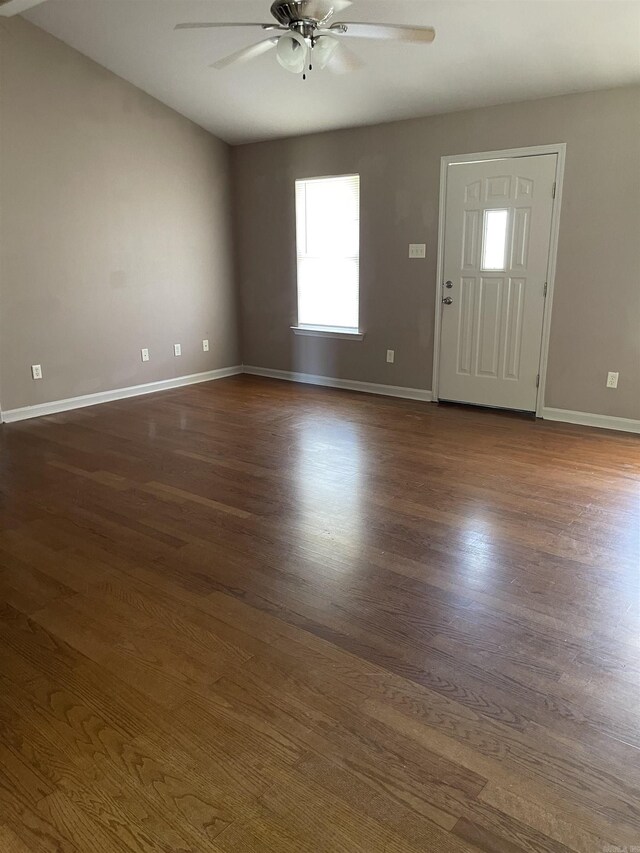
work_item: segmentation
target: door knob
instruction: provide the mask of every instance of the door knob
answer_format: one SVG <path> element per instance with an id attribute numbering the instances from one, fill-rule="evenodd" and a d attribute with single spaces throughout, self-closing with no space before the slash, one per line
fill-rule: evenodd
<path id="1" fill-rule="evenodd" d="M 449 296 L 446 297 L 442 299 L 442 303 L 446 305 L 451 305 L 453 302 L 453 298 Z"/>

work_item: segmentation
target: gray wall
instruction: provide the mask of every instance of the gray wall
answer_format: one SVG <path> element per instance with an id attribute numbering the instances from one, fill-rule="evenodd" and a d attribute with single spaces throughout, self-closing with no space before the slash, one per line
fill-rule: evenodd
<path id="1" fill-rule="evenodd" d="M 1 83 L 0 126 L 0 398 L 3 410 L 240 364 L 233 273 L 230 210 L 230 148 L 205 131 L 26 21 L 4 18 L 0 27 Z M 45 379 L 33 382 L 29 371 L 32 363 L 41 363 Z M 149 347 L 152 361 L 141 363 L 140 348 Z M 182 343 L 183 357 L 173 357 L 172 343 Z M 202 353 L 202 338 L 210 339 L 210 353 Z"/>
<path id="2" fill-rule="evenodd" d="M 371 127 L 250 145 L 233 149 L 237 265 L 242 301 L 243 360 L 250 365 L 424 389 L 431 389 L 440 156 L 560 142 L 568 145 L 545 404 L 552 407 L 640 419 L 640 88 L 635 87 L 500 106 Z M 296 320 L 294 178 L 354 172 L 361 174 L 361 324 L 366 333 L 364 342 L 295 337 L 289 327 Z M 410 261 L 407 257 L 408 242 L 427 242 L 427 261 Z M 617 391 L 604 388 L 608 369 L 621 373 Z M 385 363 L 386 348 L 396 349 L 395 365 Z"/>
<path id="3" fill-rule="evenodd" d="M 431 387 L 439 170 L 440 155 L 555 142 L 568 143 L 546 406 L 634 418 L 640 417 L 640 93 L 639 87 L 555 98 L 247 146 L 232 149 L 166 107 L 22 19 L 4 19 L 0 31 L 0 402 L 7 409 L 208 370 L 239 363 L 424 389 Z M 296 315 L 293 181 L 296 177 L 357 172 L 362 176 L 361 315 L 366 337 L 360 342 L 295 337 L 289 329 Z M 235 213 L 237 280 L 242 302 L 242 358 L 239 347 L 230 214 L 233 199 Z M 427 241 L 427 261 L 408 261 L 407 243 Z M 603 387 L 608 369 L 621 372 L 618 390 Z M 32 363 L 42 363 L 44 380 L 31 380 Z M 396 349 L 396 364 L 385 364 L 386 348 Z M 139 361 L 142 346 L 152 350 L 149 364 Z M 181 342 L 184 356 L 173 358 L 172 343 Z M 200 340 L 210 339 L 211 351 L 203 354 Z"/>

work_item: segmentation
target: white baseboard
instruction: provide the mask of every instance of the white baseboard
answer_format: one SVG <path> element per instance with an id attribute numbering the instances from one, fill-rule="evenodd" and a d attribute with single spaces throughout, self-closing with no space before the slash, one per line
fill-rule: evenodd
<path id="1" fill-rule="evenodd" d="M 295 382 L 426 402 L 432 402 L 432 392 L 427 390 L 358 381 L 244 365 L 230 367 L 139 385 L 3 411 L 1 417 L 3 422 L 10 423 L 104 403 L 210 381 L 244 373 Z M 640 434 L 640 420 L 546 407 L 542 411 L 542 417 L 547 420 Z"/>
<path id="2" fill-rule="evenodd" d="M 640 433 L 640 420 L 589 413 L 544 407 L 542 411 L 542 417 L 545 419 L 555 421 L 613 430 L 635 433 Z"/>
<path id="3" fill-rule="evenodd" d="M 3 422 L 8 423 L 54 414 L 79 408 L 86 407 L 128 398 L 214 380 L 243 373 L 243 366 L 239 365 L 160 381 L 101 392 L 19 408 L 3 411 L 2 416 Z"/>
<path id="4" fill-rule="evenodd" d="M 428 390 L 417 389 L 398 386 L 380 384 L 351 380 L 346 380 L 318 375 L 285 371 L 244 365 L 242 369 L 244 373 L 289 381 L 380 395 L 428 402 L 432 401 L 432 392 Z"/>

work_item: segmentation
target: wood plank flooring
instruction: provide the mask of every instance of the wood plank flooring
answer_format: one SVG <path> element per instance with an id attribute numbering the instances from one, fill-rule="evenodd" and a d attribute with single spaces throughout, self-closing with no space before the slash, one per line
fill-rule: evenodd
<path id="1" fill-rule="evenodd" d="M 0 853 L 185 853 L 420 853 L 640 850 L 640 443 L 637 436 L 527 420 L 517 416 L 394 400 L 243 376 L 11 425 L 0 428 Z"/>

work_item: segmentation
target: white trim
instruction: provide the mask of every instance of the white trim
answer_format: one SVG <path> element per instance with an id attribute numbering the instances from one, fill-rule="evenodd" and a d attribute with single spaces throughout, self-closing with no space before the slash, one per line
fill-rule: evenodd
<path id="1" fill-rule="evenodd" d="M 558 154 L 561 148 L 566 150 L 566 143 L 558 143 L 554 144 L 539 145 L 498 150 L 455 155 L 448 155 L 441 158 L 441 161 L 446 161 L 447 165 L 452 164 L 476 162 L 532 156 L 536 156 L 548 154 Z"/>
<path id="2" fill-rule="evenodd" d="M 537 397 L 536 415 L 541 418 L 544 407 L 548 362 L 551 322 L 556 272 L 561 208 L 562 203 L 566 150 L 566 143 L 557 144 L 557 157 L 554 205 L 553 203 L 549 252 L 549 263 L 547 273 L 547 292 L 545 300 L 539 371 L 540 378 Z"/>
<path id="3" fill-rule="evenodd" d="M 10 423 L 124 399 L 215 380 L 244 373 L 295 382 L 426 402 L 433 401 L 432 391 L 373 383 L 243 365 L 230 367 L 134 386 L 70 398 L 1 412 L 3 422 Z M 590 413 L 543 407 L 540 417 L 547 420 L 640 434 L 640 420 Z"/>
<path id="4" fill-rule="evenodd" d="M 244 365 L 243 372 L 248 374 L 307 384 L 309 384 L 373 394 L 427 402 L 431 402 L 432 398 L 431 391 L 398 386 L 387 385 L 351 380 L 346 380 L 311 374 L 285 371 Z"/>
<path id="5" fill-rule="evenodd" d="M 444 263 L 444 246 L 446 202 L 446 185 L 448 158 L 441 157 L 439 198 L 437 263 L 435 297 L 434 340 L 432 386 L 433 400 L 438 402 L 440 363 L 440 346 L 442 311 L 442 283 L 444 279 L 443 267 Z"/>
<path id="6" fill-rule="evenodd" d="M 347 289 L 355 289 L 356 326 L 350 328 L 359 335 L 360 302 L 361 210 L 360 173 L 350 173 L 345 175 L 323 176 L 316 176 L 308 178 L 297 178 L 294 183 L 295 197 L 296 255 L 296 324 L 290 328 L 300 329 L 320 326 L 317 318 L 301 322 L 301 287 L 304 283 L 303 266 L 308 261 L 321 261 L 323 257 L 322 250 L 319 255 L 310 251 L 309 186 L 315 184 L 337 184 L 348 189 L 349 200 L 346 204 L 352 214 L 353 224 L 357 225 L 357 246 L 355 255 L 338 254 L 335 259 L 354 261 L 356 265 L 350 270 L 353 274 L 348 284 L 343 283 Z M 327 333 L 313 335 L 317 337 L 333 337 Z M 302 331 L 294 334 L 304 334 Z"/>
<path id="7" fill-rule="evenodd" d="M 543 417 L 551 320 L 555 280 L 560 217 L 567 143 L 552 144 L 461 155 L 449 155 L 441 158 L 439 215 L 438 230 L 438 244 L 433 368 L 432 385 L 434 402 L 438 400 L 441 325 L 441 284 L 443 277 L 447 166 L 453 164 L 553 154 L 557 154 L 556 171 L 556 189 L 552 215 L 547 276 L 547 292 L 544 311 L 539 368 L 540 380 L 537 397 L 536 412 L 537 417 Z"/>
<path id="8" fill-rule="evenodd" d="M 364 333 L 361 330 L 336 327 L 325 327 L 305 325 L 293 326 L 290 327 L 295 335 L 326 338 L 356 340 L 362 341 L 364 337 Z"/>
<path id="9" fill-rule="evenodd" d="M 543 407 L 542 412 L 542 417 L 547 420 L 620 431 L 640 434 L 640 420 L 590 413 Z"/>
<path id="10" fill-rule="evenodd" d="M 19 408 L 2 411 L 3 422 L 10 423 L 36 417 L 44 416 L 118 400 L 214 380 L 243 373 L 243 369 L 241 365 L 230 367 L 128 387 L 101 392 Z"/>

